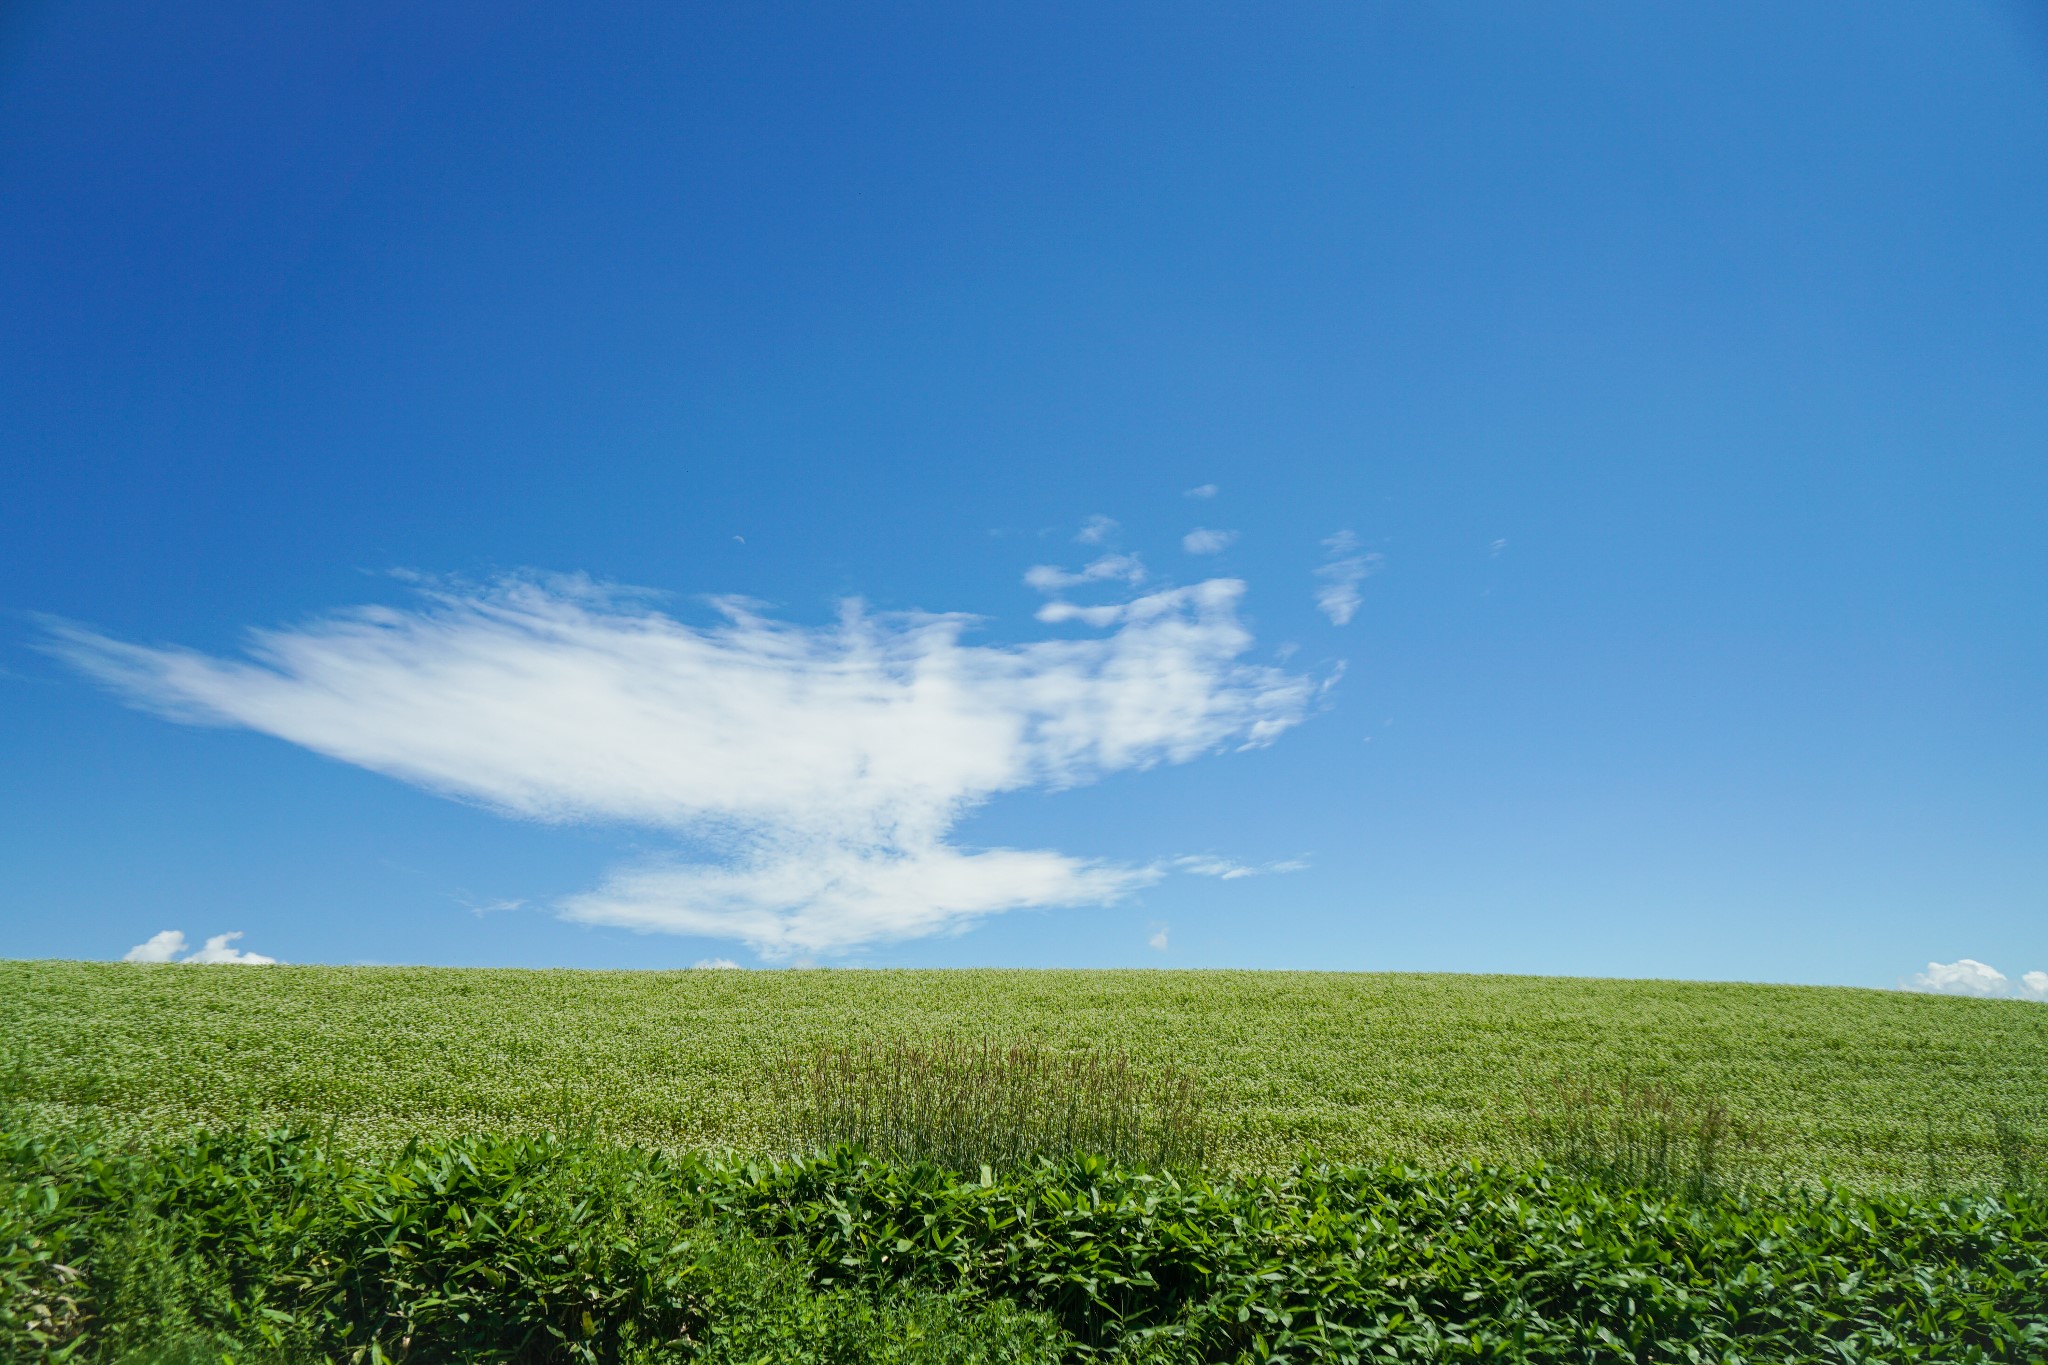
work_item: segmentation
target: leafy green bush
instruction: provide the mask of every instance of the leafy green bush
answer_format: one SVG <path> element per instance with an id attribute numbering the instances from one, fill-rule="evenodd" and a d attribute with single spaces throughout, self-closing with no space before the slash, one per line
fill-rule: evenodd
<path id="1" fill-rule="evenodd" d="M 711 1244 L 711 1254 L 700 1264 L 705 1324 L 701 1342 L 649 1350 L 648 1360 L 685 1358 L 717 1365 L 795 1365 L 806 1362 L 872 1362 L 877 1365 L 1049 1365 L 1062 1360 L 1066 1339 L 1047 1315 L 1025 1311 L 1006 1300 L 984 1301 L 965 1291 L 940 1292 L 898 1284 L 878 1292 L 860 1289 L 819 1290 L 810 1283 L 807 1266 L 757 1238 L 731 1236 Z"/>
<path id="2" fill-rule="evenodd" d="M 824 1282 L 858 1283 L 909 1277 L 965 1284 L 1049 1309 L 1085 1347 L 1172 1343 L 1195 1359 L 1607 1360 L 1860 1359 L 1965 1361 L 2043 1359 L 2048 1336 L 2048 1204 L 1987 1197 L 1930 1202 L 1837 1193 L 1695 1199 L 1665 1197 L 1559 1176 L 1469 1168 L 1433 1174 L 1396 1169 L 1308 1168 L 1288 1178 L 1221 1181 L 1130 1171 L 1085 1161 L 986 1186 L 840 1153 L 831 1160 L 763 1170 L 714 1191 L 760 1226 L 808 1245 Z"/>
<path id="3" fill-rule="evenodd" d="M 937 1165 L 875 1161 L 848 1149 L 789 1163 L 674 1157 L 582 1139 L 479 1137 L 414 1145 L 380 1160 L 358 1160 L 305 1133 L 203 1132 L 151 1149 L 115 1150 L 85 1135 L 37 1136 L 15 1129 L 0 1140 L 3 1359 L 93 1362 L 551 1362 L 1170 1361 L 2014 1361 L 2048 1359 L 2048 1198 L 2031 1190 L 1941 1198 L 1825 1192 L 1659 1194 L 1550 1170 L 1306 1167 L 1284 1177 L 1215 1178 L 1078 1159 L 967 1178 Z"/>
<path id="4" fill-rule="evenodd" d="M 1175 1066 L 1145 1066 L 1120 1049 L 1055 1050 L 1034 1042 L 945 1039 L 815 1047 L 789 1056 L 774 1075 L 793 1149 L 799 1156 L 851 1145 L 888 1160 L 934 1163 L 967 1174 L 1093 1154 L 1123 1162 L 1167 1167 L 1196 1165 L 1204 1154 L 1205 1129 L 1200 1090 L 1192 1076 Z"/>
<path id="5" fill-rule="evenodd" d="M 359 1164 L 333 1154 L 306 1133 L 202 1133 L 152 1152 L 112 1152 L 97 1144 L 12 1133 L 2 1149 L 13 1217 L 0 1231 L 17 1252 L 61 1246 L 80 1268 L 7 1278 L 0 1357 L 148 1362 L 453 1361 L 1056 1361 L 1061 1337 L 1045 1317 L 907 1286 L 813 1291 L 805 1266 L 731 1222 L 705 1219 L 696 1176 L 634 1150 L 527 1138 L 411 1146 L 386 1163 Z M 69 1315 L 44 1313 L 54 1288 L 69 1291 Z M 33 1272 L 50 1260 L 15 1256 Z"/>

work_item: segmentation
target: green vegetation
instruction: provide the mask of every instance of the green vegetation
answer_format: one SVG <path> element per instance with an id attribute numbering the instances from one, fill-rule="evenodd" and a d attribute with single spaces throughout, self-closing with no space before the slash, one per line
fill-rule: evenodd
<path id="1" fill-rule="evenodd" d="M 1764 1178 L 1827 1177 L 1868 1189 L 1964 1188 L 1993 1180 L 2048 1129 L 2048 1006 L 1833 989 L 1536 978 L 1284 973 L 863 971 L 608 973 L 316 967 L 256 968 L 20 962 L 0 966 L 0 1092 L 52 1120 L 90 1115 L 131 1133 L 167 1133 L 193 1122 L 300 1119 L 365 1152 L 418 1136 L 576 1128 L 665 1149 L 770 1152 L 780 1146 L 770 1069 L 793 1052 L 909 1036 L 1034 1040 L 1054 1049 L 1118 1046 L 1145 1063 L 1180 1065 L 1203 1080 L 1219 1170 L 1281 1170 L 1310 1151 L 1347 1161 L 1522 1162 L 1543 1146 L 1528 1130 L 1529 1100 L 1586 1077 L 1632 1082 L 1726 1110 L 1725 1160 Z"/>
<path id="2" fill-rule="evenodd" d="M 1206 1131 L 1198 1082 L 1177 1067 L 1138 1064 L 1123 1048 L 1059 1051 L 1041 1044 L 940 1039 L 820 1046 L 794 1055 L 773 1071 L 792 1154 L 805 1155 L 845 1145 L 886 1160 L 932 1163 L 967 1174 L 1090 1155 L 1118 1162 L 1164 1168 L 1194 1168 L 1203 1160 Z"/>
<path id="3" fill-rule="evenodd" d="M 0 1358 L 209 1365 L 246 1361 L 516 1361 L 887 1362 L 899 1365 L 1058 1360 L 1063 1337 L 1050 1317 L 961 1291 L 907 1283 L 814 1286 L 808 1262 L 719 1210 L 710 1193 L 733 1175 L 594 1144 L 525 1139 L 416 1146 L 378 1164 L 352 1163 L 305 1134 L 226 1131 L 132 1152 L 77 1133 L 36 1137 L 14 1122 L 0 1150 Z"/>
<path id="4" fill-rule="evenodd" d="M 219 1132 L 127 1150 L 85 1133 L 35 1137 L 15 1117 L 0 1151 L 0 1351 L 10 1360 L 136 1361 L 653 1362 L 1283 1361 L 2020 1361 L 2048 1357 L 2048 1195 L 2024 1191 L 1943 1199 L 1792 1192 L 1676 1198 L 1558 1175 L 1316 1166 L 1280 1177 L 1154 1173 L 1085 1159 L 969 1178 L 933 1166 L 874 1163 L 845 1150 L 782 1166 L 655 1153 L 587 1139 L 469 1137 L 357 1160 L 304 1133 Z"/>
<path id="5" fill-rule="evenodd" d="M 1271 1361 L 1998 1361 L 2048 1358 L 2047 1008 L 1872 992 L 1536 979 L 1228 973 L 546 973 L 14 963 L 0 976 L 0 1358 L 110 1365 L 493 1362 L 546 1365 Z"/>
<path id="6" fill-rule="evenodd" d="M 1693 1100 L 1659 1086 L 1644 1086 L 1626 1079 L 1605 1085 L 1589 1080 L 1555 1083 L 1547 1094 L 1532 1097 L 1523 1130 L 1546 1164 L 1612 1185 L 1702 1196 L 1732 1183 L 1755 1183 L 1755 1173 L 1725 1170 L 1731 1127 L 1726 1111 L 1714 1100 Z M 2001 1172 L 2009 1189 L 2025 1182 L 2029 1170 L 2021 1153 L 2004 1165 Z"/>

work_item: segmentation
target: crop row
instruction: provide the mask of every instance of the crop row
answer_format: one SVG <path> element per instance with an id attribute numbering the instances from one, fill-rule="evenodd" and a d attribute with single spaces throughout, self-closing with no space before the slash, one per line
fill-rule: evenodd
<path id="1" fill-rule="evenodd" d="M 0 965 L 0 1096 L 58 1114 L 90 1114 L 142 1134 L 253 1116 L 325 1124 L 364 1148 L 410 1135 L 579 1128 L 671 1150 L 775 1151 L 780 1138 L 769 1076 L 778 1059 L 811 1049 L 943 1035 L 1029 1042 L 1055 1051 L 1107 1046 L 1200 1077 L 1214 1128 L 1211 1161 L 1230 1170 L 1280 1170 L 1310 1152 L 1348 1161 L 1514 1161 L 1530 1156 L 1522 1123 L 1531 1099 L 1579 1076 L 1622 1078 L 1711 1101 L 1727 1114 L 1731 1145 L 1764 1178 L 1829 1178 L 1873 1188 L 1923 1188 L 1931 1178 L 1965 1184 L 1996 1175 L 2001 1126 L 2048 1133 L 2048 1006 L 1833 989 L 1527 978 L 1295 973 L 834 971 L 614 973 L 345 968 L 219 968 L 35 962 Z"/>

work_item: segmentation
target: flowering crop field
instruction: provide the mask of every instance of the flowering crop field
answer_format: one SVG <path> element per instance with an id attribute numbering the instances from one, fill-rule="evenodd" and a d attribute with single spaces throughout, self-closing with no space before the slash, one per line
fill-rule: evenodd
<path id="1" fill-rule="evenodd" d="M 864 971 L 601 972 L 339 967 L 221 967 L 0 962 L 0 1097 L 56 1119 L 74 1113 L 147 1134 L 247 1117 L 312 1121 L 350 1144 L 383 1145 L 415 1136 L 570 1128 L 671 1149 L 770 1150 L 779 1140 L 766 1072 L 780 1058 L 821 1043 L 931 1036 L 1033 1040 L 1058 1047 L 1104 1045 L 1192 1070 L 1206 1086 L 1221 1167 L 1272 1169 L 1313 1153 L 1340 1160 L 1512 1161 L 1525 1155 L 1520 1122 L 1551 1083 L 1634 1079 L 1726 1105 L 1740 1137 L 1733 1157 L 1760 1177 L 1826 1178 L 1875 1188 L 1994 1178 L 2000 1166 L 1999 1126 L 2038 1142 L 2048 1130 L 2048 1005 L 1830 988 L 1453 975 L 1232 972 Z"/>

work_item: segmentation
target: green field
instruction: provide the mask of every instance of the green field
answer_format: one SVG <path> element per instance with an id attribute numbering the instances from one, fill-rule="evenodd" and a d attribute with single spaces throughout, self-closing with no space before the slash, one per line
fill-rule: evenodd
<path id="1" fill-rule="evenodd" d="M 1531 1096 L 1555 1078 L 1651 1080 L 1725 1103 L 1744 1134 L 1739 1158 L 1762 1175 L 1820 1176 L 1869 1187 L 1919 1187 L 1929 1175 L 1964 1183 L 1995 1171 L 1994 1115 L 2037 1135 L 2048 1128 L 2048 1006 L 1847 989 L 1513 977 L 1226 972 L 842 971 L 612 973 L 402 968 L 137 966 L 59 962 L 0 963 L 0 1080 L 5 1096 L 55 1117 L 75 1112 L 150 1131 L 254 1115 L 310 1119 L 363 1146 L 414 1136 L 588 1125 L 604 1136 L 667 1147 L 761 1149 L 777 1140 L 763 1069 L 790 1049 L 818 1042 L 938 1033 L 1115 1046 L 1194 1069 L 1210 1087 L 1224 1168 L 1278 1167 L 1312 1150 L 1336 1159 L 1513 1160 L 1525 1155 L 1515 1130 Z"/>

